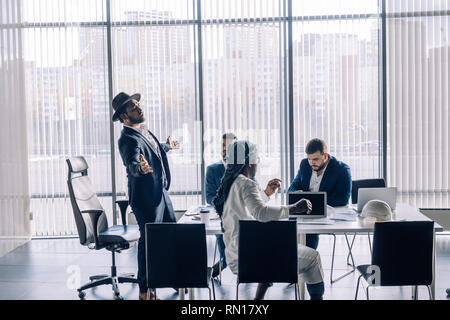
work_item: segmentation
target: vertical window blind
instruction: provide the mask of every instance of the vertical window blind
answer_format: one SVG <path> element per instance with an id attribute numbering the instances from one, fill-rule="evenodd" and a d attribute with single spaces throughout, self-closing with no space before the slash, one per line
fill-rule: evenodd
<path id="1" fill-rule="evenodd" d="M 282 111 L 285 107 L 283 93 L 284 89 L 283 70 L 284 52 L 283 23 L 279 18 L 284 15 L 282 2 L 276 0 L 254 1 L 209 1 L 205 0 L 201 2 L 202 16 L 202 45 L 204 121 L 205 131 L 205 161 L 207 165 L 220 160 L 222 151 L 221 140 L 223 133 L 233 132 L 239 140 L 247 139 L 257 145 L 261 160 L 257 173 L 257 179 L 264 187 L 269 179 L 277 177 L 286 180 L 282 173 L 282 130 L 283 126 Z"/>
<path id="2" fill-rule="evenodd" d="M 201 202 L 201 175 L 200 128 L 198 115 L 196 82 L 197 76 L 193 15 L 194 9 L 192 1 L 135 1 L 111 0 L 113 87 L 114 95 L 122 91 L 132 94 L 137 92 L 141 93 L 141 103 L 143 107 L 147 126 L 161 142 L 165 142 L 168 136 L 180 142 L 180 148 L 169 152 L 168 157 L 171 174 L 170 194 L 175 210 L 183 209 Z M 116 172 L 118 192 L 126 194 L 127 190 L 126 172 L 116 144 L 122 129 L 122 124 L 117 122 L 114 132 L 115 136 L 113 143 L 116 149 Z"/>
<path id="3" fill-rule="evenodd" d="M 29 215 L 30 207 L 29 194 L 27 150 L 27 111 L 25 107 L 24 82 L 24 55 L 21 31 L 19 25 L 21 18 L 21 6 L 15 1 L 0 1 L 0 109 L 2 117 L 2 124 L 0 128 L 0 250 L 0 256 L 16 248 L 29 239 L 31 233 Z"/>
<path id="4" fill-rule="evenodd" d="M 109 143 L 109 105 L 107 89 L 106 40 L 106 21 L 105 2 L 100 0 L 65 1 L 49 0 L 27 0 L 22 2 L 23 13 L 22 17 L 25 63 L 25 92 L 27 111 L 30 117 L 28 125 L 28 141 L 29 178 L 31 197 L 31 210 L 34 215 L 32 226 L 34 236 L 53 236 L 77 234 L 67 188 L 67 166 L 64 159 L 71 156 L 84 155 L 89 165 L 88 173 L 99 195 L 99 199 L 108 214 L 108 219 L 112 222 L 111 177 Z"/>
<path id="5" fill-rule="evenodd" d="M 350 166 L 353 179 L 380 177 L 380 162 L 381 158 L 379 124 L 379 86 L 378 82 L 379 64 L 379 30 L 378 1 L 294 1 L 292 10 L 293 20 L 293 109 L 295 173 L 298 169 L 301 159 L 305 157 L 304 149 L 307 142 L 314 137 L 322 138 L 327 144 L 329 153 Z"/>
<path id="6" fill-rule="evenodd" d="M 397 1 L 387 1 L 387 40 L 387 126 L 388 132 L 387 173 L 388 185 L 399 187 L 401 201 L 410 203 L 418 207 L 450 207 L 450 193 L 449 152 L 450 146 L 449 129 L 449 96 L 450 82 L 449 78 L 450 24 L 450 2 L 437 0 L 425 1 Z"/>
<path id="7" fill-rule="evenodd" d="M 112 224 L 112 172 L 118 197 L 127 196 L 127 179 L 117 146 L 122 124 L 110 125 L 110 97 L 121 91 L 141 94 L 148 127 L 163 142 L 169 135 L 181 142 L 181 148 L 168 154 L 173 179 L 170 192 L 176 209 L 183 209 L 201 202 L 204 169 L 207 165 L 220 159 L 222 133 L 232 131 L 241 139 L 249 139 L 257 144 L 261 153 L 261 162 L 257 179 L 264 185 L 270 177 L 281 177 L 285 188 L 297 170 L 307 141 L 314 137 L 324 138 L 331 154 L 350 165 L 353 179 L 383 176 L 382 160 L 387 158 L 387 178 L 389 186 L 398 186 L 402 200 L 421 207 L 449 207 L 448 124 L 450 5 L 448 0 L 370 0 L 366 1 L 348 0 L 230 0 L 6 0 L 1 2 L 0 45 L 1 105 L 23 110 L 26 117 L 23 127 L 4 126 L 2 140 L 3 151 L 12 149 L 16 131 L 24 135 L 19 142 L 26 145 L 25 160 L 18 165 L 26 172 L 16 193 L 31 199 L 29 211 L 33 211 L 32 232 L 34 236 L 55 236 L 76 234 L 66 183 L 67 177 L 66 157 L 84 155 L 90 165 L 89 174 Z M 382 122 L 381 82 L 386 74 L 387 122 Z M 386 39 L 380 38 L 382 3 L 386 3 Z M 2 177 L 11 177 L 11 159 L 2 156 Z M 2 182 L 2 214 L 15 205 L 5 200 L 6 184 Z M 383 154 L 382 138 L 383 126 L 387 126 L 387 153 Z M 386 50 L 386 65 L 382 64 L 381 51 Z M 112 78 L 112 92 L 108 89 Z M 386 48 L 380 45 L 386 40 Z"/>

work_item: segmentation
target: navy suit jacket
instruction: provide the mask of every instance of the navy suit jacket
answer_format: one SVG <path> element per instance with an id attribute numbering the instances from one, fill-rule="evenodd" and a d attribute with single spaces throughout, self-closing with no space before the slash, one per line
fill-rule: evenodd
<path id="1" fill-rule="evenodd" d="M 223 176 L 225 171 L 225 167 L 222 161 L 220 161 L 215 163 L 208 166 L 206 170 L 205 180 L 205 184 L 206 202 L 212 205 L 212 201 L 216 195 L 217 192 L 220 187 Z"/>
<path id="2" fill-rule="evenodd" d="M 319 188 L 319 191 L 327 192 L 327 204 L 331 206 L 344 206 L 348 204 L 351 193 L 352 182 L 350 169 L 348 165 L 341 161 L 338 161 L 335 157 L 329 156 L 330 158 Z M 312 169 L 308 162 L 307 157 L 301 161 L 301 163 L 297 175 L 291 184 L 288 190 L 290 192 L 299 190 L 308 191 L 312 174 Z"/>
<path id="3" fill-rule="evenodd" d="M 167 180 L 167 184 L 166 189 L 168 190 L 170 186 L 170 171 L 167 159 L 166 152 L 169 149 L 167 145 L 162 146 L 154 135 L 149 131 L 157 143 L 161 155 L 161 159 L 157 156 L 157 151 L 154 147 L 142 134 L 131 128 L 124 126 L 118 141 L 119 149 L 121 157 L 126 169 L 128 180 L 128 188 L 129 202 L 131 207 L 143 209 L 153 209 L 158 206 L 162 198 L 163 187 L 162 174 L 162 166 L 164 166 Z M 143 154 L 148 163 L 153 169 L 153 173 L 143 174 L 140 171 L 140 154 Z"/>

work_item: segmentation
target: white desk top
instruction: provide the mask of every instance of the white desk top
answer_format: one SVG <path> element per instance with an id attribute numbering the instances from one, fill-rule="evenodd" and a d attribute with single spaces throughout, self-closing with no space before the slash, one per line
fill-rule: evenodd
<path id="1" fill-rule="evenodd" d="M 333 224 L 329 225 L 297 224 L 297 229 L 300 234 L 326 234 L 331 233 L 336 234 L 343 233 L 366 232 L 373 232 L 374 228 L 373 224 L 365 224 L 364 219 L 357 215 L 356 221 L 337 221 Z M 407 204 L 399 203 L 396 209 L 393 213 L 393 220 L 398 221 L 432 221 L 427 217 L 425 216 L 413 207 Z M 208 235 L 221 234 L 220 221 L 216 213 L 210 214 L 210 221 L 209 226 L 206 227 L 206 232 Z M 183 215 L 177 223 L 201 223 L 200 220 L 196 220 L 193 216 L 189 216 Z M 444 231 L 443 227 L 435 222 L 434 228 L 436 232 Z"/>

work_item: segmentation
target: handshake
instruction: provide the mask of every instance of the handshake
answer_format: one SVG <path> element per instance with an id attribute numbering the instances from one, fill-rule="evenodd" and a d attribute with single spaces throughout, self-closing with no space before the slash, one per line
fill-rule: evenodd
<path id="1" fill-rule="evenodd" d="M 301 199 L 295 203 L 288 206 L 289 209 L 291 213 L 301 213 L 307 211 L 305 212 L 309 215 L 312 211 L 312 205 L 310 201 L 306 199 Z"/>

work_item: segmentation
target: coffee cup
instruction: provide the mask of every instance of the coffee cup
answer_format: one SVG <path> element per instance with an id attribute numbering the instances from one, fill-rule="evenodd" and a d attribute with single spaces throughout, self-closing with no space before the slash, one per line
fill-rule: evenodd
<path id="1" fill-rule="evenodd" d="M 209 224 L 209 210 L 207 209 L 201 209 L 199 213 L 201 222 L 205 224 L 205 226 L 206 228 Z"/>

